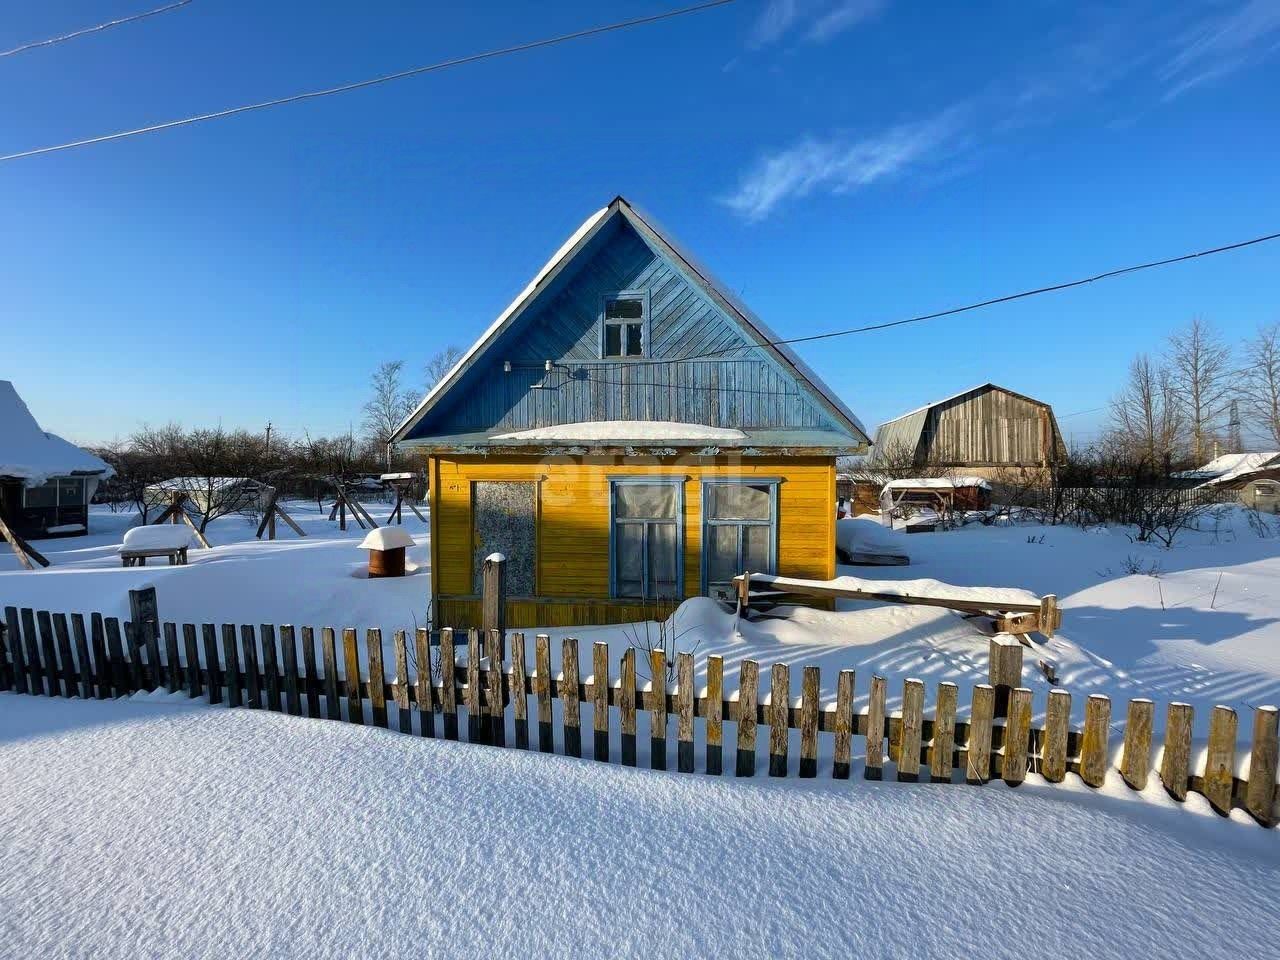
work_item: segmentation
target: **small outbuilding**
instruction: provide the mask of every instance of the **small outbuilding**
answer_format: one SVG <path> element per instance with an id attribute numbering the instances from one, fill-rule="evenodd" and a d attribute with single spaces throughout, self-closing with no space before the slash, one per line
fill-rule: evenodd
<path id="1" fill-rule="evenodd" d="M 878 426 L 868 464 L 870 468 L 891 467 L 896 470 L 927 467 L 995 479 L 1010 470 L 1036 470 L 1048 482 L 1051 467 L 1065 457 L 1065 447 L 1050 404 L 988 382 L 922 406 Z"/>
<path id="2" fill-rule="evenodd" d="M 0 516 L 14 533 L 25 539 L 84 535 L 88 530 L 88 506 L 100 481 L 114 472 L 106 462 L 56 435 L 43 431 L 10 381 L 0 379 Z"/>
<path id="3" fill-rule="evenodd" d="M 1268 513 L 1280 513 L 1280 451 L 1224 454 L 1197 469 L 1175 475 L 1178 479 L 1195 482 L 1198 487 L 1220 490 L 1236 491 L 1240 502 L 1244 505 Z"/>

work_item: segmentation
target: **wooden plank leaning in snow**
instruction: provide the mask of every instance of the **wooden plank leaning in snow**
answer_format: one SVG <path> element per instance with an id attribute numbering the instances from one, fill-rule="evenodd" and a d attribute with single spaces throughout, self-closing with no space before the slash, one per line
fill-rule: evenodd
<path id="1" fill-rule="evenodd" d="M 1044 728 L 1033 726 L 1035 693 L 1010 675 L 1008 719 L 994 718 L 996 687 L 986 683 L 973 686 L 967 719 L 960 719 L 959 690 L 950 682 L 937 683 L 931 707 L 923 681 L 903 681 L 900 712 L 887 711 L 887 678 L 871 677 L 866 710 L 856 711 L 854 672 L 840 671 L 834 705 L 822 705 L 820 668 L 804 666 L 800 699 L 792 701 L 787 664 L 771 664 L 769 697 L 758 697 L 759 667 L 752 659 L 740 662 L 738 691 L 724 691 L 722 660 L 709 657 L 706 689 L 696 690 L 694 656 L 676 651 L 677 687 L 668 689 L 665 651 L 651 651 L 649 682 L 637 677 L 635 647 L 621 655 L 620 682 L 611 682 L 605 645 L 592 646 L 592 676 L 582 683 L 576 663 L 577 644 L 569 640 L 560 679 L 551 674 L 548 637 L 537 637 L 537 670 L 528 673 L 523 637 L 512 636 L 512 664 L 479 656 L 479 636 L 473 636 L 464 673 L 457 672 L 452 630 L 441 630 L 441 683 L 434 680 L 428 631 L 417 632 L 416 663 L 410 663 L 404 634 L 395 637 L 395 677 L 384 677 L 378 632 L 367 632 L 363 654 L 355 628 L 342 630 L 346 670 L 340 670 L 332 628 L 322 628 L 323 674 L 316 672 L 315 631 L 302 630 L 303 657 L 296 657 L 296 636 L 289 626 L 222 625 L 224 669 L 219 665 L 215 624 L 203 624 L 204 656 L 197 648 L 196 624 L 183 624 L 181 649 L 175 624 L 165 624 L 163 647 L 145 641 L 145 624 L 125 623 L 131 643 L 122 645 L 119 620 L 92 613 L 92 643 L 83 640 L 83 615 L 69 617 L 76 643 L 65 642 L 67 614 L 7 607 L 0 653 L 0 689 L 61 697 L 126 696 L 163 687 L 231 706 L 260 704 L 264 689 L 269 708 L 300 716 L 302 696 L 332 718 L 365 723 L 364 700 L 370 700 L 376 725 L 387 724 L 392 708 L 400 732 L 436 736 L 435 713 L 446 717 L 445 734 L 457 738 L 457 698 L 462 697 L 476 741 L 506 744 L 507 704 L 527 720 L 527 696 L 538 695 L 540 728 L 546 727 L 545 750 L 555 751 L 553 703 L 558 698 L 565 725 L 561 753 L 580 755 L 580 704 L 591 703 L 594 731 L 608 738 L 615 708 L 622 718 L 622 764 L 637 764 L 637 712 L 650 713 L 650 765 L 665 766 L 667 719 L 676 713 L 679 771 L 723 775 L 720 753 L 726 723 L 736 725 L 737 776 L 755 774 L 758 723 L 768 724 L 769 775 L 811 777 L 827 769 L 832 778 L 850 780 L 855 738 L 862 737 L 864 776 L 917 780 L 926 764 L 932 782 L 985 784 L 995 775 L 1011 786 L 1038 772 L 1049 785 L 1076 775 L 1088 786 L 1142 790 L 1148 785 L 1156 704 L 1143 698 L 1132 699 L 1124 712 L 1123 751 L 1116 768 L 1109 748 L 1112 704 L 1104 695 L 1089 696 L 1080 730 L 1070 729 L 1071 697 L 1064 689 L 1048 691 Z M 1158 777 L 1171 798 L 1185 802 L 1193 792 L 1224 817 L 1242 809 L 1262 825 L 1275 825 L 1280 715 L 1273 705 L 1255 708 L 1251 745 L 1237 749 L 1238 720 L 1234 710 L 1217 706 L 1208 718 L 1208 742 L 1193 754 L 1194 715 L 1188 704 L 1170 704 Z M 792 730 L 799 731 L 800 767 L 787 762 Z M 695 751 L 701 720 L 707 749 L 701 766 Z M 597 738 L 597 759 L 612 761 L 607 744 Z"/>

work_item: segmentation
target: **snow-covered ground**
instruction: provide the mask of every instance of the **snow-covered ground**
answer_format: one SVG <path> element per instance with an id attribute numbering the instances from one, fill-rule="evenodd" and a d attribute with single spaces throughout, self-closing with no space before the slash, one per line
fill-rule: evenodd
<path id="1" fill-rule="evenodd" d="M 907 552 L 912 564 L 901 567 L 841 567 L 845 575 L 902 583 L 930 579 L 964 587 L 996 587 L 1059 595 L 1064 621 L 1059 635 L 1025 658 L 1024 682 L 1035 689 L 1038 709 L 1049 684 L 1033 664 L 1041 656 L 1057 664 L 1059 684 L 1075 694 L 1077 716 L 1087 693 L 1106 693 L 1121 702 L 1136 696 L 1196 705 L 1199 726 L 1215 703 L 1231 705 L 1245 717 L 1253 706 L 1280 701 L 1280 527 L 1272 519 L 1270 536 L 1259 536 L 1239 509 L 1223 508 L 1168 549 L 1134 542 L 1126 529 L 973 525 L 954 531 L 909 536 L 864 519 L 840 522 L 842 540 L 857 540 L 865 550 Z M 253 540 L 254 525 L 235 515 L 213 522 L 208 532 L 213 549 L 192 548 L 189 566 L 122 569 L 115 551 L 133 516 L 93 509 L 90 536 L 37 542 L 55 565 L 46 570 L 24 572 L 10 553 L 0 550 L 0 604 L 128 617 L 127 589 L 154 582 L 163 618 L 182 622 L 291 623 L 295 625 L 381 627 L 388 645 L 392 630 L 426 624 L 429 604 L 429 536 L 425 525 L 406 511 L 405 529 L 414 536 L 406 579 L 368 580 L 364 575 L 366 556 L 357 546 L 364 534 L 352 523 L 344 534 L 313 503 L 291 502 L 287 507 L 309 536 L 300 540 L 282 523 L 276 542 Z M 864 702 L 870 672 L 888 675 L 891 705 L 907 676 L 960 683 L 962 708 L 970 685 L 985 679 L 987 636 L 980 625 L 941 608 L 844 601 L 836 613 L 796 608 L 784 617 L 739 623 L 709 600 L 690 600 L 667 626 L 668 649 L 694 651 L 700 675 L 709 653 L 725 657 L 726 689 L 734 689 L 741 658 L 822 667 L 824 697 L 833 697 L 837 672 L 847 667 L 858 671 L 857 700 Z M 608 641 L 614 668 L 625 647 L 659 642 L 661 627 L 651 624 L 550 630 L 554 660 L 566 635 L 582 641 L 582 663 L 590 664 L 590 643 Z M 389 508 L 369 505 L 379 521 Z"/>
<path id="2" fill-rule="evenodd" d="M 1040 958 L 1072 954 L 1099 958 L 1273 956 L 1280 931 L 1274 900 L 1280 849 L 1269 833 L 1077 786 L 967 787 L 884 783 L 715 778 L 663 773 L 398 735 L 375 729 L 141 695 L 130 700 L 88 703 L 0 694 L 0 955 L 23 957 L 427 956 L 702 956 L 727 949 L 740 956 Z"/>
<path id="3" fill-rule="evenodd" d="M 277 523 L 277 540 L 254 540 L 257 522 L 236 514 L 214 520 L 205 533 L 213 547 L 207 550 L 193 542 L 186 566 L 170 567 L 164 559 L 150 559 L 147 567 L 123 569 L 117 552 L 126 530 L 136 522 L 136 513 L 114 513 L 103 507 L 90 508 L 90 535 L 75 538 L 40 540 L 32 544 L 52 562 L 50 568 L 24 572 L 6 545 L 0 551 L 0 604 L 70 612 L 96 612 L 128 619 L 128 590 L 143 584 L 155 584 L 161 617 L 178 622 L 283 623 L 411 629 L 426 622 L 429 599 L 429 537 L 426 526 L 405 508 L 403 528 L 414 536 L 417 545 L 408 551 L 406 578 L 367 579 L 367 551 L 357 548 L 365 534 L 349 516 L 346 533 L 327 519 L 329 504 L 319 510 L 314 501 L 290 501 L 285 508 L 308 535 L 301 539 L 283 522 Z M 380 524 L 391 507 L 371 501 L 365 506 Z"/>

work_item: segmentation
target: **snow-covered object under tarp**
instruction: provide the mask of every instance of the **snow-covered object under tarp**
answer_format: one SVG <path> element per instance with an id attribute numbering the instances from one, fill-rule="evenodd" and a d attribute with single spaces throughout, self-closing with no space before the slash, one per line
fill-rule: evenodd
<path id="1" fill-rule="evenodd" d="M 376 529 L 368 533 L 359 545 L 361 549 L 383 551 L 414 546 L 414 541 L 411 535 L 400 526 L 388 526 Z"/>
<path id="2" fill-rule="evenodd" d="M 1029 591 L 1015 588 L 957 586 L 932 579 L 894 580 L 873 580 L 850 576 L 839 576 L 831 580 L 815 580 L 758 574 L 751 574 L 752 587 L 774 588 L 785 593 L 789 588 L 814 588 L 871 594 L 908 600 L 912 598 L 935 601 L 953 601 L 966 604 L 981 603 L 993 609 L 1011 609 L 1025 605 L 1039 610 L 1040 598 Z"/>
<path id="3" fill-rule="evenodd" d="M 53 477 L 79 475 L 110 476 L 113 472 L 108 464 L 77 446 L 55 435 L 43 431 L 10 381 L 0 379 L 0 477 L 19 478 L 28 487 L 41 485 Z"/>
<path id="4" fill-rule="evenodd" d="M 144 550 L 175 550 L 190 547 L 192 537 L 191 530 L 186 525 L 164 524 L 135 527 L 125 532 L 121 551 Z"/>
<path id="5" fill-rule="evenodd" d="M 632 442 L 690 442 L 716 444 L 733 444 L 746 440 L 746 434 L 739 430 L 689 423 L 661 421 L 631 421 L 614 420 L 571 423 L 497 435 L 491 439 L 499 441 L 599 442 L 625 443 Z"/>

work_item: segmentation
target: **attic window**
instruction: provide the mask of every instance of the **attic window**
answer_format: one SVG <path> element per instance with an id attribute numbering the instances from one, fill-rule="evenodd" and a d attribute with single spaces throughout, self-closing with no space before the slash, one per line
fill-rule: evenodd
<path id="1" fill-rule="evenodd" d="M 644 357 L 646 350 L 648 315 L 648 298 L 644 292 L 624 292 L 603 298 L 602 318 L 601 356 L 606 359 L 616 358 Z"/>

